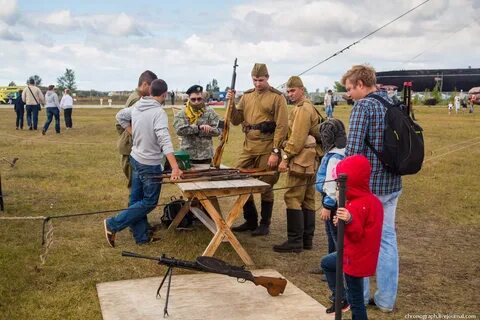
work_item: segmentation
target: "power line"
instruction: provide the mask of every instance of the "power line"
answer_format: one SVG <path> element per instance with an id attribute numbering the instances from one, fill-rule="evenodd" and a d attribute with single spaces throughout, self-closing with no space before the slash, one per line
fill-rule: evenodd
<path id="1" fill-rule="evenodd" d="M 400 19 L 411 12 L 430 1 L 431 0 L 426 0 L 411 9 L 410 9 L 404 13 L 392 20 L 371 32 L 366 35 L 358 40 L 338 51 L 309 68 L 297 75 L 300 76 L 308 72 L 322 64 L 327 61 L 340 54 L 349 49 L 363 40 L 367 38 L 388 26 L 389 25 Z M 285 85 L 285 83 L 284 82 L 283 84 L 278 87 L 281 87 Z"/>

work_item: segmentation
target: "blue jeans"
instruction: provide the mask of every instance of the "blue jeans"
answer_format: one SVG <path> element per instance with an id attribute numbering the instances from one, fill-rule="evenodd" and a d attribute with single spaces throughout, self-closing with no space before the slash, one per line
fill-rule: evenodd
<path id="1" fill-rule="evenodd" d="M 337 233 L 337 229 L 334 225 L 332 219 L 329 219 L 325 221 L 325 228 L 327 236 L 328 246 L 328 252 L 329 254 L 336 251 Z M 332 209 L 332 217 L 333 219 L 333 215 L 336 211 L 337 210 L 333 211 Z"/>
<path id="2" fill-rule="evenodd" d="M 147 165 L 141 164 L 130 156 L 130 163 L 132 170 L 132 182 L 129 203 L 129 208 L 121 212 L 116 216 L 107 219 L 107 225 L 110 230 L 114 232 L 118 232 L 128 227 L 132 230 L 135 241 L 138 244 L 146 243 L 149 239 L 148 230 L 149 228 L 147 216 L 157 205 L 161 189 L 161 180 L 152 176 L 162 175 L 162 165 Z"/>
<path id="3" fill-rule="evenodd" d="M 333 109 L 331 105 L 327 105 L 325 108 L 326 114 L 328 118 L 332 118 L 333 116 Z"/>
<path id="4" fill-rule="evenodd" d="M 52 121 L 52 118 L 55 117 L 55 131 L 58 133 L 60 133 L 60 112 L 58 108 L 56 107 L 47 107 L 46 110 L 47 119 L 44 125 L 43 130 L 46 132 L 48 129 Z"/>
<path id="5" fill-rule="evenodd" d="M 352 320 L 363 320 L 367 318 L 366 308 L 363 299 L 363 288 L 364 278 L 351 276 L 347 274 L 344 274 L 344 287 L 346 288 L 347 296 L 347 300 L 350 305 L 352 313 Z M 337 253 L 334 252 L 322 258 L 321 262 L 321 266 L 326 276 L 328 285 L 333 294 L 335 295 L 336 285 L 336 265 Z M 341 301 L 345 300 L 345 290 L 342 291 Z"/>
<path id="6" fill-rule="evenodd" d="M 397 204 L 401 191 L 387 195 L 377 196 L 382 203 L 384 211 L 384 215 L 381 242 L 376 274 L 377 289 L 374 295 L 374 300 L 377 306 L 386 309 L 393 310 L 396 299 L 398 286 L 399 268 L 399 262 L 397 244 L 397 240 L 395 228 L 395 217 Z M 364 301 L 366 305 L 370 297 L 369 278 L 365 278 L 364 287 Z"/>
<path id="7" fill-rule="evenodd" d="M 28 127 L 37 130 L 38 124 L 38 116 L 40 108 L 40 105 L 26 105 L 26 111 L 27 115 L 26 115 Z"/>
<path id="8" fill-rule="evenodd" d="M 22 128 L 23 130 L 24 118 L 24 110 L 23 108 L 16 111 L 16 128 Z"/>

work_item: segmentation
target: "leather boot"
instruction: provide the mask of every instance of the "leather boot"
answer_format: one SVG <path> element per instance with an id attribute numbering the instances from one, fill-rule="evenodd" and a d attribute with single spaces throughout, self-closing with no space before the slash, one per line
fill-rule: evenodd
<path id="1" fill-rule="evenodd" d="M 287 209 L 287 228 L 288 240 L 282 244 L 273 246 L 273 250 L 280 253 L 287 252 L 294 252 L 298 253 L 303 251 L 304 216 L 302 210 L 292 209 Z"/>
<path id="2" fill-rule="evenodd" d="M 313 210 L 303 209 L 304 219 L 304 223 L 303 244 L 303 249 L 307 250 L 311 250 L 313 247 L 313 241 L 315 226 L 315 211 Z"/>
<path id="3" fill-rule="evenodd" d="M 261 236 L 268 235 L 269 233 L 269 226 L 271 222 L 271 219 L 273 207 L 273 202 L 269 202 L 263 201 L 261 203 L 261 218 L 259 227 L 254 230 L 251 235 L 255 237 L 256 236 Z"/>
<path id="4" fill-rule="evenodd" d="M 245 204 L 243 207 L 243 212 L 244 218 L 246 221 L 242 224 L 236 227 L 232 227 L 232 231 L 237 232 L 253 231 L 254 230 L 258 227 L 258 221 L 257 223 L 258 215 L 257 210 L 254 201 L 249 199 Z"/>

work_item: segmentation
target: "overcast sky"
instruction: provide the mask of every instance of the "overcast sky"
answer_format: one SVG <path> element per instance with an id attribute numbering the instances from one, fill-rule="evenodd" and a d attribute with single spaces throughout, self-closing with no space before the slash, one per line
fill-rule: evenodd
<path id="1" fill-rule="evenodd" d="M 285 82 L 290 75 L 296 75 L 423 1 L 419 0 L 365 0 L 319 1 L 299 0 L 187 1 L 119 0 L 83 1 L 0 0 L 0 86 L 13 81 L 22 85 L 30 75 L 37 74 L 42 78 L 44 85 L 56 84 L 56 79 L 68 68 L 75 70 L 79 89 L 128 90 L 135 88 L 140 72 L 149 69 L 168 82 L 169 89 L 185 90 L 192 84 L 205 84 L 216 77 L 222 90 L 229 85 L 234 57 L 239 57 L 237 88 L 242 91 L 251 87 L 250 72 L 254 62 L 265 62 L 269 69 L 271 86 L 277 86 Z M 309 91 L 331 87 L 352 64 L 369 63 L 379 71 L 420 68 L 455 68 L 480 67 L 480 0 L 433 0 L 345 52 L 302 76 Z M 407 62 L 422 52 L 415 60 Z"/>

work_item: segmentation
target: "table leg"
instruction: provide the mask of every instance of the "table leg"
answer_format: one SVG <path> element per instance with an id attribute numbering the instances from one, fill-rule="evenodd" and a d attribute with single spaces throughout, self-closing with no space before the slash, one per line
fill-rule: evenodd
<path id="1" fill-rule="evenodd" d="M 187 199 L 187 200 L 178 213 L 174 219 L 171 223 L 168 228 L 169 231 L 175 230 L 187 213 L 189 212 L 190 208 L 190 199 Z"/>
<path id="2" fill-rule="evenodd" d="M 244 194 L 239 196 L 235 202 L 227 217 L 227 221 L 225 221 L 208 198 L 204 194 L 199 194 L 197 197 L 215 222 L 217 227 L 217 231 L 202 255 L 209 256 L 213 256 L 225 236 L 245 264 L 250 265 L 254 264 L 251 258 L 230 229 L 231 226 L 240 213 L 243 206 L 250 196 L 250 194 Z"/>

